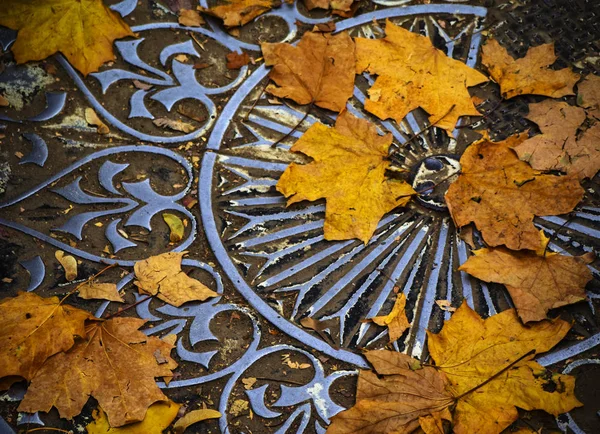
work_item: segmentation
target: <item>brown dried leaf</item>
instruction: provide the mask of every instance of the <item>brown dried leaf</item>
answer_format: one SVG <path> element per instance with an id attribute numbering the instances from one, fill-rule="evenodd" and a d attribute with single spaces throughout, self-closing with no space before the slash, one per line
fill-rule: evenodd
<path id="1" fill-rule="evenodd" d="M 400 123 L 409 112 L 420 107 L 428 113 L 430 122 L 452 134 L 458 119 L 462 116 L 480 116 L 474 105 L 467 88 L 488 81 L 487 77 L 464 63 L 449 57 L 434 46 L 429 38 L 409 31 L 392 23 L 389 19 L 386 23 L 386 37 L 382 39 L 356 38 L 356 73 L 367 71 L 379 76 L 368 92 L 370 97 L 365 102 L 365 109 L 382 119 L 391 118 Z"/>
<path id="2" fill-rule="evenodd" d="M 373 371 L 360 370 L 356 396 L 356 403 L 353 407 L 334 416 L 327 434 L 338 434 L 411 433 L 419 427 L 419 418 L 431 416 L 436 419 L 452 420 L 448 408 L 454 401 L 451 394 L 446 390 L 447 382 L 443 374 L 432 367 L 424 367 L 418 370 L 410 369 L 416 360 L 407 355 L 393 351 L 378 350 L 365 352 L 365 356 L 373 366 Z"/>
<path id="3" fill-rule="evenodd" d="M 315 24 L 312 30 L 312 32 L 319 33 L 317 32 L 326 33 L 330 33 L 335 31 L 336 29 L 336 25 L 334 21 L 327 21 L 329 22 Z"/>
<path id="4" fill-rule="evenodd" d="M 540 236 L 533 222 L 534 216 L 558 215 L 570 212 L 581 200 L 584 192 L 576 178 L 541 174 L 519 159 L 511 148 L 525 140 L 525 134 L 495 143 L 486 138 L 469 146 L 460 160 L 462 171 L 458 178 L 449 188 L 445 197 L 451 215 L 458 228 L 474 222 L 487 244 L 491 246 L 505 245 L 514 250 L 526 249 L 535 250 L 540 246 Z"/>
<path id="5" fill-rule="evenodd" d="M 600 120 L 600 76 L 590 74 L 583 79 L 578 85 L 577 104 L 581 107 L 585 108 L 588 115 L 594 117 L 595 119 Z"/>
<path id="6" fill-rule="evenodd" d="M 152 88 L 153 86 L 153 85 L 145 83 L 142 82 L 136 79 L 135 78 L 132 82 L 135 88 L 144 90 L 148 90 Z"/>
<path id="7" fill-rule="evenodd" d="M 402 335 L 410 326 L 410 324 L 405 314 L 406 296 L 402 293 L 398 293 L 396 300 L 391 312 L 387 315 L 370 318 L 372 322 L 380 326 L 387 326 L 389 331 L 390 343 L 392 343 L 399 339 Z"/>
<path id="8" fill-rule="evenodd" d="M 591 272 L 586 265 L 591 262 L 589 257 L 572 257 L 549 252 L 540 255 L 535 252 L 527 251 L 514 252 L 504 248 L 496 248 L 490 249 L 484 248 L 473 252 L 474 256 L 470 257 L 459 269 L 487 282 L 503 283 L 509 292 L 519 315 L 523 322 L 538 321 L 546 318 L 547 311 L 558 307 L 584 300 L 586 296 L 585 286 L 592 278 Z"/>
<path id="9" fill-rule="evenodd" d="M 342 32 L 334 36 L 326 33 L 306 32 L 296 46 L 286 43 L 263 43 L 261 46 L 266 66 L 274 66 L 269 75 L 270 79 L 274 81 L 275 85 L 271 84 L 266 88 L 267 92 L 279 97 L 291 99 L 299 104 L 306 104 L 313 103 L 318 106 L 334 111 L 339 112 L 345 108 L 346 102 L 352 95 L 354 87 L 354 79 L 355 49 L 354 44 L 347 32 Z"/>
<path id="10" fill-rule="evenodd" d="M 87 312 L 65 305 L 61 305 L 57 297 L 43 298 L 33 293 L 20 293 L 17 297 L 0 300 L 0 379 L 7 377 L 16 377 L 9 381 L 5 385 L 21 379 L 31 380 L 39 369 L 49 357 L 62 351 L 66 351 L 74 345 L 74 336 L 85 337 L 84 321 L 94 317 Z"/>
<path id="11" fill-rule="evenodd" d="M 133 283 L 137 286 L 140 293 L 151 295 L 156 295 L 160 299 L 174 306 L 180 306 L 189 301 L 203 301 L 208 298 L 218 296 L 218 294 L 207 287 L 199 281 L 188 276 L 181 269 L 181 263 L 183 256 L 188 252 L 171 252 L 151 257 L 143 261 L 136 262 L 134 269 L 137 280 Z"/>
<path id="12" fill-rule="evenodd" d="M 174 120 L 164 117 L 152 120 L 156 126 L 170 129 L 186 133 L 189 133 L 195 130 L 195 127 L 192 125 L 179 120 Z"/>
<path id="13" fill-rule="evenodd" d="M 436 300 L 435 302 L 441 310 L 449 312 L 453 312 L 456 311 L 456 307 L 452 307 L 451 302 L 447 300 Z"/>
<path id="14" fill-rule="evenodd" d="M 91 108 L 85 108 L 85 118 L 87 123 L 91 125 L 96 126 L 98 134 L 108 134 L 110 131 L 108 127 L 98 116 L 95 111 Z"/>
<path id="15" fill-rule="evenodd" d="M 153 402 L 167 400 L 155 381 L 155 377 L 170 378 L 177 363 L 169 357 L 172 346 L 155 337 L 149 337 L 138 330 L 146 321 L 135 318 L 117 318 L 99 322 L 93 322 L 86 326 L 87 339 L 79 341 L 66 353 L 60 353 L 47 360 L 34 377 L 19 407 L 19 411 L 30 412 L 42 411 L 47 412 L 53 407 L 57 408 L 61 417 L 70 419 L 79 414 L 91 395 L 107 414 L 111 426 L 117 427 L 144 419 L 147 409 Z M 168 363 L 158 364 L 154 355 L 157 349 L 168 359 Z"/>
<path id="16" fill-rule="evenodd" d="M 239 69 L 246 65 L 250 62 L 250 56 L 246 53 L 242 51 L 241 54 L 234 52 L 229 53 L 226 55 L 227 61 L 226 67 L 229 69 Z"/>
<path id="17" fill-rule="evenodd" d="M 99 299 L 112 301 L 119 302 L 125 302 L 121 296 L 118 292 L 116 284 L 112 283 L 99 283 L 94 281 L 90 281 L 81 286 L 78 291 L 79 291 L 78 296 L 84 299 Z"/>
<path id="18" fill-rule="evenodd" d="M 234 27 L 241 26 L 251 21 L 255 18 L 265 13 L 275 6 L 279 6 L 281 2 L 272 0 L 226 0 L 224 4 L 215 6 L 207 9 L 203 8 L 198 8 L 203 12 L 221 19 L 226 27 Z"/>
<path id="19" fill-rule="evenodd" d="M 571 106 L 567 103 L 553 100 L 546 100 L 540 103 L 528 105 L 530 110 L 527 118 L 538 125 L 542 133 L 527 140 L 514 147 L 520 159 L 527 162 L 536 170 L 554 170 L 573 174 L 580 179 L 591 178 L 600 170 L 600 122 L 596 124 L 577 137 L 578 130 L 586 119 L 586 113 L 582 108 Z"/>
<path id="20" fill-rule="evenodd" d="M 205 21 L 197 11 L 193 10 L 185 9 L 181 9 L 179 12 L 178 23 L 184 26 L 195 27 L 199 27 L 206 23 Z"/>
<path id="21" fill-rule="evenodd" d="M 5 107 L 9 106 L 9 101 L 2 95 L 0 95 L 0 107 Z"/>
<path id="22" fill-rule="evenodd" d="M 508 54 L 507 50 L 500 45 L 497 40 L 491 39 L 482 48 L 482 62 L 488 69 L 492 78 L 500 85 L 503 97 L 509 99 L 517 95 L 528 94 L 542 95 L 556 98 L 574 94 L 573 87 L 581 77 L 568 68 L 557 70 L 549 68 L 557 59 L 554 53 L 554 43 L 529 48 L 525 57 L 516 60 Z"/>

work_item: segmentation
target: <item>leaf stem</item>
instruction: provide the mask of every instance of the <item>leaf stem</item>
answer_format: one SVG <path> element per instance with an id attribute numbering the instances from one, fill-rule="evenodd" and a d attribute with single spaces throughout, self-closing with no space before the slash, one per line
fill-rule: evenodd
<path id="1" fill-rule="evenodd" d="M 266 80 L 265 84 L 264 84 L 260 93 L 254 101 L 252 105 L 249 110 L 244 117 L 243 116 L 242 122 L 246 122 L 248 120 L 249 116 L 256 106 L 258 102 L 264 93 L 268 84 L 269 84 L 270 80 Z"/>
<path id="2" fill-rule="evenodd" d="M 493 375 L 491 376 L 483 382 L 454 398 L 456 402 L 467 395 L 484 386 L 506 371 L 525 358 L 536 353 L 535 349 L 533 349 L 521 356 L 517 359 L 509 364 Z"/>
<path id="3" fill-rule="evenodd" d="M 120 309 L 116 312 L 106 317 L 102 319 L 107 320 L 119 315 L 124 312 L 148 300 L 153 297 L 150 295 L 130 305 Z"/>
<path id="4" fill-rule="evenodd" d="M 57 428 L 49 427 L 38 427 L 40 428 L 27 429 L 26 434 L 37 431 L 56 431 L 64 433 L 70 434 L 73 432 Z"/>
<path id="5" fill-rule="evenodd" d="M 570 215 L 568 219 L 556 230 L 554 232 L 551 236 L 546 244 L 545 249 L 544 247 L 543 257 L 546 257 L 546 254 L 548 250 L 549 244 L 557 237 L 559 232 L 563 229 L 571 222 L 574 217 L 573 215 Z"/>
<path id="6" fill-rule="evenodd" d="M 72 290 L 63 297 L 60 301 L 58 305 L 60 306 L 68 297 L 76 292 L 83 286 L 89 283 L 95 279 L 109 269 L 114 267 L 118 264 L 116 263 L 112 263 L 101 270 L 97 273 L 89 277 L 84 281 L 80 283 Z"/>
<path id="7" fill-rule="evenodd" d="M 299 127 L 306 119 L 310 113 L 313 107 L 313 102 L 311 102 L 308 106 L 308 107 L 304 115 L 300 121 L 287 133 L 271 145 L 271 148 L 274 148 L 280 143 L 287 138 L 296 131 Z"/>

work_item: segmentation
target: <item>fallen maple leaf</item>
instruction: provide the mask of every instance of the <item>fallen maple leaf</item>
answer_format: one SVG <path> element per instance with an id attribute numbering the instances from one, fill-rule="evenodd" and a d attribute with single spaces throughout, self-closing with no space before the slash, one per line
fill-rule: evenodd
<path id="1" fill-rule="evenodd" d="M 208 8 L 203 8 L 199 7 L 198 9 L 207 14 L 214 16 L 223 20 L 223 24 L 227 27 L 234 27 L 241 26 L 251 21 L 255 18 L 267 12 L 272 8 L 281 4 L 277 1 L 271 0 L 225 0 L 224 4 Z"/>
<path id="2" fill-rule="evenodd" d="M 143 420 L 139 422 L 120 427 L 111 427 L 106 414 L 101 408 L 91 413 L 94 421 L 86 426 L 87 434 L 162 434 L 165 429 L 169 427 L 173 420 L 176 418 L 181 405 L 168 400 L 167 402 L 158 402 L 153 404 L 149 407 Z"/>
<path id="3" fill-rule="evenodd" d="M 400 338 L 406 329 L 410 328 L 410 324 L 405 314 L 406 296 L 402 293 L 398 293 L 396 300 L 391 312 L 387 315 L 369 318 L 372 322 L 380 326 L 387 326 L 389 331 L 390 343 L 394 342 Z"/>
<path id="4" fill-rule="evenodd" d="M 208 298 L 217 296 L 219 295 L 197 280 L 190 277 L 181 270 L 181 263 L 183 256 L 188 252 L 170 252 L 151 257 L 143 261 L 137 261 L 134 267 L 136 279 L 133 283 L 137 286 L 140 293 L 151 295 L 155 295 L 160 299 L 174 306 L 178 307 L 187 302 L 192 301 L 203 301 Z"/>
<path id="5" fill-rule="evenodd" d="M 33 293 L 21 293 L 17 297 L 3 299 L 0 303 L 0 379 L 6 377 L 18 377 L 30 380 L 47 359 L 53 355 L 62 351 L 66 351 L 74 345 L 74 336 L 85 337 L 84 321 L 94 317 L 87 312 L 67 305 L 62 305 L 57 297 L 43 298 Z"/>
<path id="6" fill-rule="evenodd" d="M 553 170 L 576 174 L 579 179 L 592 178 L 600 169 L 600 122 L 585 131 L 578 138 L 577 133 L 586 118 L 586 113 L 582 108 L 571 106 L 567 103 L 553 100 L 547 100 L 540 103 L 529 105 L 529 113 L 526 118 L 538 125 L 542 133 L 527 140 L 514 147 L 520 159 L 529 163 L 536 170 Z"/>
<path id="7" fill-rule="evenodd" d="M 390 164 L 388 158 L 388 149 L 392 141 L 392 135 L 379 136 L 374 125 L 347 112 L 343 112 L 338 116 L 334 129 L 319 123 L 313 125 L 290 149 L 295 152 L 300 152 L 313 158 L 311 163 L 304 165 L 293 163 L 283 172 L 276 188 L 288 198 L 287 205 L 306 200 L 314 201 L 322 198 L 326 198 L 326 213 L 324 227 L 325 239 L 330 240 L 360 239 L 366 244 L 373 234 L 382 216 L 397 207 L 406 205 L 415 191 L 406 182 L 386 178 L 385 173 Z"/>
<path id="8" fill-rule="evenodd" d="M 578 85 L 577 101 L 577 105 L 586 109 L 586 113 L 598 120 L 600 120 L 600 77 L 592 74 L 590 74 L 583 79 Z"/>
<path id="9" fill-rule="evenodd" d="M 488 81 L 487 77 L 463 63 L 449 57 L 443 52 L 434 47 L 430 39 L 399 27 L 388 20 L 386 24 L 386 37 L 378 40 L 356 38 L 356 72 L 361 73 L 365 71 L 379 75 L 374 84 L 368 91 L 369 97 L 365 102 L 365 109 L 382 119 L 391 118 L 400 123 L 409 112 L 420 107 L 428 113 L 430 123 L 446 130 L 451 134 L 460 116 L 481 116 L 475 107 L 467 88 Z"/>
<path id="10" fill-rule="evenodd" d="M 575 377 L 567 375 L 553 374 L 533 360 L 534 356 L 548 351 L 561 341 L 571 327 L 568 322 L 558 319 L 545 321 L 526 326 L 521 323 L 514 308 L 507 310 L 484 320 L 464 302 L 438 334 L 428 333 L 428 348 L 438 370 L 445 375 L 451 385 L 448 389 L 457 401 L 453 419 L 453 430 L 456 434 L 477 433 L 499 433 L 519 417 L 516 407 L 526 410 L 541 409 L 555 416 L 582 405 L 574 395 Z"/>
<path id="11" fill-rule="evenodd" d="M 85 299 L 99 299 L 120 302 L 125 302 L 118 292 L 116 283 L 101 283 L 93 281 L 90 281 L 78 287 L 78 297 Z"/>
<path id="12" fill-rule="evenodd" d="M 542 95 L 556 98 L 574 94 L 573 87 L 580 78 L 578 74 L 567 68 L 556 70 L 549 68 L 557 59 L 554 50 L 554 43 L 546 44 L 535 47 L 531 47 L 523 58 L 515 59 L 508 54 L 507 50 L 500 45 L 496 40 L 492 38 L 482 48 L 482 62 L 487 68 L 491 76 L 500 86 L 503 97 L 508 99 L 523 94 L 531 94 Z"/>
<path id="13" fill-rule="evenodd" d="M 18 409 L 25 412 L 49 411 L 53 407 L 57 408 L 61 417 L 70 419 L 79 414 L 91 395 L 108 415 L 110 426 L 117 427 L 144 419 L 148 406 L 157 401 L 166 401 L 167 399 L 155 382 L 156 377 L 170 378 L 177 364 L 169 355 L 173 346 L 155 337 L 149 337 L 138 330 L 146 321 L 142 319 L 117 317 L 106 321 L 95 321 L 86 326 L 87 339 L 79 341 L 67 352 L 59 353 L 48 359 L 35 375 Z M 154 354 L 157 349 L 169 362 L 159 364 Z"/>
<path id="14" fill-rule="evenodd" d="M 100 0 L 3 0 L 0 4 L 0 25 L 18 30 L 17 39 L 11 49 L 18 64 L 33 60 L 42 60 L 58 52 L 64 54 L 71 64 L 84 75 L 97 71 L 102 64 L 115 58 L 113 51 L 113 41 L 128 36 L 134 36 L 133 32 L 117 13 L 113 12 Z"/>
<path id="15" fill-rule="evenodd" d="M 384 350 L 370 351 L 365 354 L 375 371 L 360 370 L 355 406 L 334 416 L 327 434 L 410 433 L 420 428 L 427 433 L 443 433 L 444 421 L 452 422 L 453 433 L 462 434 L 473 433 L 498 434 L 518 418 L 517 407 L 527 410 L 542 409 L 556 416 L 582 404 L 574 396 L 575 378 L 568 375 L 552 374 L 532 360 L 535 355 L 549 350 L 563 338 L 570 328 L 568 323 L 559 319 L 524 327 L 513 310 L 508 310 L 484 320 L 463 302 L 438 335 L 428 332 L 428 346 L 435 365 L 421 366 L 418 360 L 397 352 Z"/>
<path id="16" fill-rule="evenodd" d="M 419 369 L 413 369 L 419 362 L 408 355 L 392 351 L 366 351 L 365 356 L 373 367 L 373 371 L 367 370 L 359 371 L 355 406 L 334 416 L 326 434 L 340 434 L 411 433 L 419 427 L 421 418 L 428 424 L 430 418 L 437 420 L 452 420 L 448 408 L 454 401 L 452 395 L 446 390 L 448 385 L 447 380 L 433 367 L 426 366 Z M 425 431 L 430 433 L 435 431 Z"/>
<path id="17" fill-rule="evenodd" d="M 578 257 L 566 256 L 550 252 L 538 253 L 530 251 L 513 251 L 503 248 L 496 248 L 490 249 L 484 248 L 473 252 L 474 256 L 470 257 L 459 269 L 487 282 L 503 283 L 509 292 L 519 315 L 523 322 L 538 321 L 546 318 L 546 314 L 548 310 L 586 299 L 585 285 L 593 278 L 591 272 L 586 265 L 592 262 L 593 258 L 585 255 Z"/>
<path id="18" fill-rule="evenodd" d="M 278 97 L 291 99 L 299 104 L 306 104 L 313 103 L 318 106 L 334 111 L 339 112 L 345 108 L 346 102 L 352 95 L 354 87 L 354 81 L 355 49 L 354 44 L 347 32 L 342 32 L 334 36 L 324 33 L 306 32 L 296 46 L 285 43 L 264 43 L 260 45 L 267 66 L 273 66 L 269 76 L 276 84 L 267 86 L 266 91 Z"/>
<path id="19" fill-rule="evenodd" d="M 194 410 L 187 413 L 174 424 L 173 428 L 174 434 L 181 434 L 190 426 L 196 423 L 209 419 L 221 418 L 221 413 L 215 410 L 209 409 L 200 409 L 198 410 Z"/>
<path id="20" fill-rule="evenodd" d="M 226 55 L 227 62 L 226 67 L 229 69 L 239 69 L 244 66 L 250 62 L 250 58 L 248 54 L 242 51 L 241 54 L 236 52 L 231 52 Z"/>
<path id="21" fill-rule="evenodd" d="M 482 234 L 484 240 L 490 246 L 506 245 L 510 249 L 517 250 L 524 249 L 535 250 L 539 248 L 540 242 L 539 233 L 533 223 L 534 216 L 542 216 L 562 214 L 570 212 L 582 198 L 584 191 L 575 177 L 546 175 L 532 169 L 527 163 L 520 161 L 511 148 L 517 146 L 526 138 L 525 133 L 496 143 L 484 138 L 468 147 L 460 160 L 462 170 L 456 181 L 450 185 L 445 197 L 448 208 L 456 226 L 461 227 L 473 222 Z"/>

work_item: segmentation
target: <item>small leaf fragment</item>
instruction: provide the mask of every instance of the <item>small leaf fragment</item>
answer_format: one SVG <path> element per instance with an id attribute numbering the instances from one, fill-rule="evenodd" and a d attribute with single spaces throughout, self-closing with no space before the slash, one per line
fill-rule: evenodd
<path id="1" fill-rule="evenodd" d="M 387 327 L 389 331 L 390 343 L 394 342 L 400 338 L 404 332 L 406 330 L 411 326 L 405 314 L 406 297 L 403 293 L 399 293 L 397 297 L 391 312 L 387 315 L 383 316 L 377 316 L 369 319 L 374 323 L 378 325 Z"/>
<path id="2" fill-rule="evenodd" d="M 448 312 L 452 312 L 456 311 L 456 307 L 452 307 L 451 302 L 447 300 L 436 300 L 435 302 L 441 310 Z"/>
<path id="3" fill-rule="evenodd" d="M 515 59 L 509 55 L 506 49 L 499 44 L 497 40 L 491 39 L 482 48 L 482 63 L 486 66 L 494 80 L 500 85 L 503 96 L 508 99 L 524 94 L 531 94 L 542 95 L 557 98 L 574 94 L 573 87 L 581 77 L 568 68 L 554 70 L 549 67 L 558 59 L 554 52 L 554 43 L 546 44 L 529 48 L 524 58 Z"/>
<path id="4" fill-rule="evenodd" d="M 280 1 L 270 0 L 226 0 L 226 4 L 214 6 L 210 8 L 198 8 L 205 13 L 214 16 L 223 20 L 223 24 L 227 27 L 237 27 L 246 24 L 255 18 L 267 12 L 273 7 L 279 5 Z"/>
<path id="5" fill-rule="evenodd" d="M 111 427 L 105 412 L 100 407 L 92 413 L 94 421 L 86 426 L 87 434 L 161 434 L 172 422 L 176 418 L 181 405 L 168 400 L 167 402 L 158 402 L 153 404 L 149 407 L 143 420 L 140 422 L 129 424 L 122 427 Z"/>
<path id="6" fill-rule="evenodd" d="M 121 296 L 118 292 L 117 285 L 113 283 L 99 283 L 94 281 L 90 281 L 81 286 L 78 291 L 78 297 L 85 299 L 99 299 L 118 302 L 125 302 Z"/>
<path id="7" fill-rule="evenodd" d="M 195 130 L 195 127 L 192 125 L 179 120 L 174 120 L 164 117 L 153 120 L 154 125 L 159 127 L 168 128 L 173 130 L 182 132 L 189 133 Z"/>
<path id="8" fill-rule="evenodd" d="M 177 420 L 173 427 L 174 433 L 177 434 L 181 434 L 190 426 L 196 423 L 209 419 L 221 418 L 221 413 L 215 410 L 209 409 L 200 409 L 191 411 L 186 414 L 181 418 Z"/>
<path id="9" fill-rule="evenodd" d="M 172 243 L 176 243 L 182 240 L 185 232 L 185 228 L 182 220 L 176 215 L 169 213 L 163 213 L 162 216 L 164 220 L 167 224 L 170 230 L 170 240 Z"/>
<path id="10" fill-rule="evenodd" d="M 188 252 L 169 252 L 163 254 L 151 257 L 143 261 L 136 262 L 134 269 L 136 277 L 134 284 L 137 286 L 140 293 L 151 295 L 155 295 L 162 300 L 174 306 L 178 307 L 187 302 L 192 301 L 203 301 L 208 298 L 218 296 L 218 294 L 207 287 L 199 281 L 188 276 L 181 268 L 181 263 L 183 256 Z"/>
<path id="11" fill-rule="evenodd" d="M 98 134 L 108 134 L 110 131 L 108 127 L 98 116 L 95 111 L 91 108 L 85 108 L 85 118 L 87 123 L 91 125 L 96 126 Z"/>
<path id="12" fill-rule="evenodd" d="M 55 253 L 55 257 L 59 262 L 63 268 L 65 272 L 65 279 L 70 282 L 77 278 L 77 261 L 74 257 L 70 255 L 66 255 L 64 251 L 58 249 Z"/>
<path id="13" fill-rule="evenodd" d="M 179 12 L 178 23 L 184 26 L 195 27 L 199 27 L 206 23 L 198 12 L 194 10 L 184 9 L 180 9 Z"/>
<path id="14" fill-rule="evenodd" d="M 246 53 L 242 51 L 241 54 L 236 52 L 231 52 L 226 55 L 227 62 L 226 67 L 229 69 L 239 69 L 246 65 L 250 62 L 250 56 Z"/>

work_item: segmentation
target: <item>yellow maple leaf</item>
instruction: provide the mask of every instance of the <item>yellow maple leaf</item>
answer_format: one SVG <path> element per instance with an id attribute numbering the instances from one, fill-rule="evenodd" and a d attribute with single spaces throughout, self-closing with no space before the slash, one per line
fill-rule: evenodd
<path id="1" fill-rule="evenodd" d="M 419 107 L 423 108 L 429 115 L 430 122 L 446 130 L 451 134 L 459 117 L 468 115 L 480 116 L 474 105 L 467 88 L 488 81 L 487 77 L 457 60 L 451 58 L 433 46 L 429 38 L 411 32 L 393 24 L 388 20 L 386 24 L 386 37 L 378 40 L 356 38 L 356 72 L 361 74 L 364 70 L 379 76 L 369 91 L 369 98 L 365 102 L 365 109 L 382 119 L 392 118 L 398 123 L 411 111 Z"/>
<path id="2" fill-rule="evenodd" d="M 21 293 L 17 297 L 4 299 L 0 303 L 0 379 L 6 377 L 17 377 L 3 385 L 7 385 L 16 380 L 24 379 L 30 380 L 47 359 L 53 355 L 62 351 L 66 351 L 74 345 L 74 336 L 85 337 L 84 321 L 94 317 L 87 312 L 67 305 L 61 305 L 58 297 L 44 298 L 32 293 Z"/>
<path id="3" fill-rule="evenodd" d="M 153 404 L 149 407 L 143 420 L 140 422 L 129 424 L 122 427 L 111 427 L 108 420 L 106 413 L 100 408 L 92 413 L 94 421 L 86 426 L 87 434 L 162 434 L 165 429 L 169 427 L 173 420 L 176 418 L 181 405 L 168 400 L 167 402 L 158 402 Z"/>
<path id="4" fill-rule="evenodd" d="M 524 58 L 515 59 L 494 39 L 490 39 L 482 49 L 482 62 L 487 68 L 491 76 L 500 86 L 503 97 L 509 99 L 517 95 L 528 94 L 542 95 L 556 98 L 573 94 L 573 87 L 580 78 L 578 74 L 567 68 L 559 70 L 554 70 L 548 67 L 556 61 L 557 57 L 554 52 L 554 43 L 546 44 L 530 48 Z"/>
<path id="5" fill-rule="evenodd" d="M 268 11 L 275 6 L 281 4 L 277 1 L 271 0 L 225 0 L 223 3 L 209 8 L 203 8 L 199 7 L 198 9 L 205 13 L 219 18 L 223 20 L 223 24 L 228 27 L 234 27 L 241 26 L 249 22 Z"/>
<path id="6" fill-rule="evenodd" d="M 490 317 L 484 320 L 464 302 L 438 334 L 428 333 L 428 347 L 435 364 L 423 365 L 408 355 L 386 350 L 369 351 L 365 354 L 374 370 L 360 370 L 355 405 L 351 408 L 334 416 L 327 434 L 378 434 L 391 433 L 406 434 L 422 430 L 428 434 L 444 433 L 444 421 L 451 422 L 454 434 L 499 434 L 518 417 L 517 407 L 527 410 L 540 409 L 556 416 L 582 405 L 574 396 L 575 378 L 568 375 L 552 374 L 532 359 L 538 354 L 548 351 L 566 335 L 571 325 L 560 319 L 524 326 L 512 309 Z"/>
<path id="7" fill-rule="evenodd" d="M 469 146 L 460 159 L 461 173 L 455 182 L 451 184 L 445 196 L 447 206 L 456 225 L 461 227 L 473 222 L 480 231 L 486 243 L 491 246 L 505 245 L 512 250 L 527 249 L 536 251 L 540 244 L 540 236 L 533 222 L 534 216 L 558 215 L 570 212 L 582 199 L 584 191 L 576 177 L 547 175 L 534 170 L 526 163 L 520 160 L 511 148 L 526 140 L 525 133 L 500 142 L 493 142 L 485 138 Z"/>
<path id="8" fill-rule="evenodd" d="M 387 326 L 389 331 L 390 343 L 394 342 L 401 337 L 405 330 L 409 328 L 410 324 L 405 313 L 406 297 L 403 293 L 399 293 L 397 297 L 391 312 L 387 315 L 370 318 L 371 321 L 380 326 Z"/>
<path id="9" fill-rule="evenodd" d="M 0 5 L 0 24 L 18 31 L 17 39 L 11 49 L 18 64 L 33 60 L 42 60 L 58 52 L 64 54 L 71 64 L 84 75 L 97 71 L 102 64 L 115 58 L 113 51 L 113 41 L 127 36 L 133 36 L 133 32 L 117 13 L 113 12 L 100 0 L 1 0 Z"/>
<path id="10" fill-rule="evenodd" d="M 352 96 L 355 76 L 354 68 L 355 64 L 354 43 L 346 31 L 333 36 L 327 33 L 306 32 L 297 45 L 293 45 L 285 43 L 264 43 L 260 45 L 267 66 L 274 66 L 269 75 L 276 85 L 271 84 L 265 89 L 270 93 L 278 97 L 291 99 L 299 104 L 306 104 L 313 103 L 320 107 L 339 112 L 345 108 L 347 100 Z"/>
<path id="11" fill-rule="evenodd" d="M 284 171 L 276 188 L 288 198 L 287 205 L 306 200 L 314 201 L 322 198 L 326 198 L 326 212 L 324 228 L 325 240 L 341 240 L 357 238 L 367 243 L 376 229 L 378 223 L 384 214 L 400 206 L 404 206 L 415 192 L 407 182 L 385 178 L 385 173 L 389 166 L 388 149 L 392 141 L 390 132 L 384 136 L 378 135 L 374 125 L 365 120 L 357 118 L 347 112 L 343 112 L 338 116 L 334 129 L 319 123 L 312 126 L 290 149 L 312 157 L 313 161 L 305 165 L 293 163 Z"/>
<path id="12" fill-rule="evenodd" d="M 545 321 L 526 326 L 521 323 L 514 308 L 507 310 L 484 320 L 464 302 L 461 306 L 445 324 L 439 334 L 428 332 L 428 348 L 438 370 L 445 375 L 450 384 L 449 389 L 457 401 L 453 419 L 453 429 L 456 434 L 479 433 L 499 433 L 519 417 L 516 407 L 526 410 L 541 409 L 555 416 L 582 405 L 574 395 L 575 378 L 568 375 L 553 374 L 533 360 L 536 354 L 547 352 L 564 338 L 571 324 L 559 319 Z"/>
<path id="13" fill-rule="evenodd" d="M 145 260 L 136 262 L 134 268 L 136 279 L 133 283 L 137 286 L 140 293 L 151 295 L 155 295 L 160 299 L 174 306 L 180 306 L 184 303 L 191 301 L 203 301 L 208 298 L 218 296 L 218 294 L 207 287 L 199 281 L 188 276 L 181 268 L 181 263 L 183 256 L 188 252 L 171 252 L 151 257 Z"/>
<path id="14" fill-rule="evenodd" d="M 501 247 L 492 249 L 480 249 L 473 252 L 475 256 L 471 257 L 458 269 L 487 282 L 501 283 L 505 285 L 523 322 L 545 320 L 548 310 L 586 299 L 585 286 L 592 278 L 592 273 L 586 265 L 594 259 L 584 255 L 579 257 L 567 256 L 549 252 L 540 254 L 532 251 L 513 251 Z"/>
<path id="15" fill-rule="evenodd" d="M 168 379 L 172 377 L 172 370 L 178 365 L 170 356 L 172 345 L 155 337 L 149 337 L 138 330 L 146 321 L 142 319 L 117 317 L 106 321 L 95 321 L 86 326 L 87 338 L 79 341 L 67 352 L 59 353 L 47 360 L 34 377 L 18 410 L 31 413 L 39 411 L 48 412 L 53 407 L 57 408 L 61 417 L 70 419 L 79 414 L 90 396 L 94 397 L 105 412 L 112 428 L 143 420 L 149 406 L 156 401 L 164 401 L 168 399 L 156 385 L 155 378 L 160 377 Z"/>

